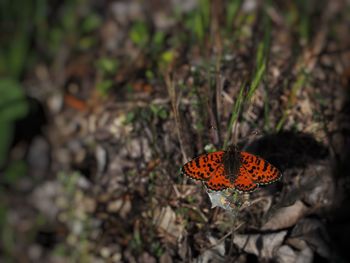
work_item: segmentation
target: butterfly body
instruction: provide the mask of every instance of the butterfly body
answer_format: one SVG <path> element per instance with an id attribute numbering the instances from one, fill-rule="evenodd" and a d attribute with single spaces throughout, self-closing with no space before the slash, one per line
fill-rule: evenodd
<path id="1" fill-rule="evenodd" d="M 224 167 L 225 173 L 229 178 L 231 183 L 234 183 L 234 181 L 239 173 L 239 169 L 241 165 L 242 160 L 240 152 L 236 146 L 232 145 L 228 147 L 228 148 L 224 153 L 222 159 L 222 163 Z"/>
<path id="2" fill-rule="evenodd" d="M 258 186 L 272 183 L 280 179 L 281 175 L 280 171 L 275 167 L 262 158 L 247 152 L 239 151 L 236 146 L 230 146 L 224 151 L 219 151 L 211 153 L 207 153 L 199 156 L 188 162 L 183 166 L 181 172 L 191 178 L 203 181 L 209 190 L 220 191 L 229 188 L 234 188 L 243 192 L 251 192 L 257 189 Z"/>

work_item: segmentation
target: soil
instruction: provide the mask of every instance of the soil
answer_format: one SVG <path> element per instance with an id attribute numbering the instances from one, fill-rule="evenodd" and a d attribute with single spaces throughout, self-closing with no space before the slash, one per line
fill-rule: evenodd
<path id="1" fill-rule="evenodd" d="M 0 180 L 2 205 L 0 262 L 345 262 L 350 260 L 347 238 L 350 234 L 349 180 L 350 162 L 350 35 L 349 4 L 345 1 L 314 1 L 290 3 L 283 1 L 238 1 L 237 6 L 229 1 L 84 1 L 70 5 L 67 0 L 49 7 L 52 16 L 47 25 L 50 32 L 70 14 L 73 24 L 64 29 L 60 42 L 54 50 L 51 42 L 33 42 L 31 49 L 37 58 L 31 67 L 26 68 L 20 80 L 30 106 L 27 116 L 17 121 L 7 163 L 1 171 L 4 179 L 10 163 L 22 159 L 25 163 L 25 174 L 12 181 Z M 248 194 L 236 191 L 211 192 L 199 181 L 194 181 L 179 174 L 183 164 L 202 153 L 223 149 L 230 144 L 237 144 L 240 149 L 257 155 L 267 160 L 282 172 L 282 179 Z M 91 29 L 85 29 L 90 21 L 97 24 Z"/>

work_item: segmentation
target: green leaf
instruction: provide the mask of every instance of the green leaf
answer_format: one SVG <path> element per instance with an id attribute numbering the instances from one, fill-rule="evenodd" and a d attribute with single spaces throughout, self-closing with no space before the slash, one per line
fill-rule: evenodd
<path id="1" fill-rule="evenodd" d="M 241 0 L 237 0 L 239 1 L 229 1 L 227 5 L 226 24 L 229 29 L 232 29 L 234 18 L 235 18 L 241 4 Z"/>
<path id="2" fill-rule="evenodd" d="M 151 81 L 152 80 L 155 78 L 155 74 L 149 69 L 147 69 L 145 74 L 147 79 Z"/>
<path id="3" fill-rule="evenodd" d="M 103 80 L 102 82 L 98 83 L 96 87 L 99 92 L 103 95 L 106 95 L 110 89 L 111 89 L 113 85 L 113 81 L 111 80 Z"/>
<path id="4" fill-rule="evenodd" d="M 149 40 L 149 31 L 146 24 L 144 22 L 140 21 L 134 23 L 130 31 L 130 38 L 134 43 L 140 47 L 144 47 L 148 42 Z"/>
<path id="5" fill-rule="evenodd" d="M 107 58 L 100 58 L 97 62 L 96 66 L 97 66 L 98 70 L 99 69 L 104 73 L 109 74 L 113 74 L 117 71 L 118 65 L 117 61 L 115 59 Z"/>
<path id="6" fill-rule="evenodd" d="M 24 94 L 19 83 L 13 80 L 9 79 L 0 79 L 0 122 L 4 123 L 14 121 L 25 116 L 28 111 L 28 105 L 25 99 Z"/>
<path id="7" fill-rule="evenodd" d="M 4 181 L 9 184 L 11 184 L 15 183 L 18 179 L 25 175 L 27 170 L 27 166 L 24 161 L 20 160 L 10 163 L 5 172 Z"/>
<path id="8" fill-rule="evenodd" d="M 29 48 L 29 38 L 25 31 L 17 33 L 11 42 L 7 55 L 7 59 L 8 65 L 7 65 L 9 73 L 11 77 L 15 78 L 19 77 L 19 76 L 24 68 Z"/>
<path id="9" fill-rule="evenodd" d="M 5 164 L 7 153 L 12 141 L 13 127 L 13 126 L 11 123 L 5 122 L 0 121 L 0 167 L 1 167 Z"/>
<path id="10" fill-rule="evenodd" d="M 135 112 L 131 111 L 127 113 L 126 116 L 125 121 L 124 119 L 123 124 L 129 124 L 133 122 L 135 120 L 136 116 Z"/>
<path id="11" fill-rule="evenodd" d="M 0 137 L 0 166 L 3 166 L 6 159 L 6 156 L 12 141 L 13 131 L 13 127 L 14 123 L 17 119 L 22 118 L 28 113 L 28 105 L 23 92 L 19 83 L 11 79 L 0 79 Z"/>
<path id="12" fill-rule="evenodd" d="M 202 18 L 200 14 L 198 13 L 197 13 L 194 18 L 194 31 L 198 39 L 202 41 L 204 37 L 205 33 L 205 31 Z"/>
<path id="13" fill-rule="evenodd" d="M 160 62 L 159 66 L 163 68 L 165 68 L 173 61 L 175 56 L 173 51 L 172 50 L 168 50 L 162 53 L 160 58 Z"/>
<path id="14" fill-rule="evenodd" d="M 165 37 L 165 33 L 161 31 L 157 31 L 154 35 L 153 38 L 153 42 L 156 46 L 157 47 L 161 47 L 164 43 Z"/>
<path id="15" fill-rule="evenodd" d="M 82 21 L 82 26 L 81 26 L 83 34 L 84 33 L 88 33 L 96 29 L 102 24 L 102 20 L 100 16 L 96 14 L 93 13 L 91 14 L 85 18 L 83 22 Z"/>

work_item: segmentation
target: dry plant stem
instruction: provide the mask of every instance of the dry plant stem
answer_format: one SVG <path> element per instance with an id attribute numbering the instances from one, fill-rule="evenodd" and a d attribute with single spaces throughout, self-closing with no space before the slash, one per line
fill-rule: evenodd
<path id="1" fill-rule="evenodd" d="M 217 219 L 217 217 L 220 211 L 219 207 L 216 207 L 212 209 L 214 210 L 210 219 L 211 222 L 215 222 Z"/>
<path id="2" fill-rule="evenodd" d="M 215 116 L 217 131 L 218 142 L 217 143 L 221 145 L 222 144 L 220 128 L 220 121 L 221 117 L 220 115 L 222 102 L 221 98 L 222 96 L 222 92 L 223 88 L 224 80 L 220 72 L 220 67 L 221 53 L 219 59 L 218 57 L 218 62 L 216 66 L 216 76 L 215 95 L 215 99 L 216 105 L 213 105 L 217 107 L 215 107 L 216 113 L 215 111 Z"/>
<path id="3" fill-rule="evenodd" d="M 238 138 L 239 134 L 238 133 L 238 126 L 239 124 L 237 120 L 236 120 L 234 124 L 233 132 L 232 137 L 232 142 L 233 144 L 237 144 L 238 142 Z"/>
<path id="4" fill-rule="evenodd" d="M 192 210 L 197 212 L 203 220 L 204 221 L 207 223 L 208 221 L 208 219 L 202 212 L 198 207 L 191 205 L 187 204 L 183 204 L 182 207 L 186 207 L 187 208 L 192 209 Z"/>
<path id="5" fill-rule="evenodd" d="M 178 198 L 182 197 L 181 196 L 181 195 L 176 185 L 174 183 L 172 186 L 177 197 Z"/>
<path id="6" fill-rule="evenodd" d="M 230 97 L 228 93 L 222 90 L 221 93 L 224 100 L 232 106 L 234 103 L 233 99 Z M 222 103 L 222 99 L 220 97 L 220 103 Z M 220 109 L 221 111 L 221 107 L 220 105 Z"/>
<path id="7" fill-rule="evenodd" d="M 220 21 L 219 23 L 222 7 L 222 2 L 221 0 L 217 0 L 215 1 L 211 1 L 211 8 L 212 12 L 211 15 L 211 19 L 210 30 L 211 30 L 210 34 L 212 38 L 211 41 L 211 46 L 213 46 L 214 45 L 219 56 L 221 54 L 222 46 L 222 41 L 220 31 Z"/>
<path id="8" fill-rule="evenodd" d="M 219 71 L 217 71 L 216 88 L 216 104 L 217 118 L 220 123 L 220 118 L 221 118 L 220 114 L 222 109 L 222 101 L 223 93 L 222 95 L 223 88 L 225 81 L 225 79 Z M 220 65 L 218 65 L 217 68 L 217 70 L 220 70 Z"/>
<path id="9" fill-rule="evenodd" d="M 212 9 L 211 30 L 212 41 L 214 46 L 216 55 L 215 72 L 216 72 L 215 77 L 215 85 L 214 98 L 211 102 L 211 114 L 214 116 L 210 116 L 215 124 L 216 129 L 212 132 L 213 136 L 213 144 L 221 146 L 220 125 L 221 99 L 221 94 L 223 83 L 222 77 L 220 71 L 221 66 L 222 50 L 222 40 L 219 28 L 220 28 L 219 23 L 221 12 L 223 7 L 222 4 L 222 0 L 218 1 L 212 1 L 211 4 Z"/>
<path id="10" fill-rule="evenodd" d="M 219 145 L 219 139 L 218 122 L 216 121 L 214 109 L 213 104 L 208 101 L 207 106 L 209 113 L 210 127 L 213 129 L 210 129 L 211 137 L 212 137 L 212 141 L 214 145 Z"/>
<path id="11" fill-rule="evenodd" d="M 238 125 L 239 125 L 238 121 L 238 116 L 237 118 L 234 123 L 231 137 L 232 143 L 233 144 L 237 144 L 238 142 L 238 135 L 239 137 L 238 130 Z M 239 108 L 238 111 L 237 117 L 238 115 L 239 116 L 241 112 L 241 108 Z M 231 143 L 229 142 L 228 142 L 229 144 Z"/>
<path id="12" fill-rule="evenodd" d="M 180 146 L 181 152 L 183 157 L 183 161 L 188 161 L 187 155 L 184 147 L 182 127 L 178 109 L 179 104 L 179 100 L 177 96 L 178 95 L 176 91 L 172 74 L 170 72 L 166 72 L 168 73 L 165 73 L 165 81 L 167 89 L 170 99 L 172 107 L 172 110 L 174 114 L 175 121 L 176 131 Z"/>
<path id="13" fill-rule="evenodd" d="M 220 142 L 219 129 L 219 125 L 217 117 L 217 113 L 214 101 L 215 101 L 215 97 L 216 95 L 211 88 L 210 86 L 211 85 L 207 86 L 205 90 L 206 90 L 207 104 L 207 108 L 209 116 L 210 127 L 212 127 L 212 129 L 210 129 L 211 139 L 213 144 L 217 146 Z M 212 98 L 214 94 L 214 99 L 212 99 Z"/>
<path id="14" fill-rule="evenodd" d="M 228 237 L 231 235 L 232 235 L 232 241 L 233 239 L 233 233 L 240 228 L 243 224 L 242 222 L 241 224 L 239 224 L 236 228 L 232 228 L 232 230 L 224 235 L 224 236 L 219 239 L 216 243 L 211 245 L 208 247 L 202 249 L 201 252 L 202 253 L 206 251 L 207 250 L 209 250 L 218 245 L 222 242 Z"/>

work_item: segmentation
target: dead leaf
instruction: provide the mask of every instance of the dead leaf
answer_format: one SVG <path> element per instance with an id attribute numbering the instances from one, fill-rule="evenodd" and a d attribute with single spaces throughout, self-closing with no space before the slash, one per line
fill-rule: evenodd
<path id="1" fill-rule="evenodd" d="M 304 171 L 308 176 L 301 178 L 300 183 L 303 186 L 307 187 L 309 191 L 305 191 L 303 201 L 307 204 L 311 206 L 326 206 L 330 204 L 335 192 L 335 186 L 334 181 L 331 175 L 332 174 L 330 161 L 322 161 L 311 165 Z"/>
<path id="2" fill-rule="evenodd" d="M 309 263 L 313 262 L 313 253 L 311 249 L 312 248 L 307 247 L 301 251 L 298 256 L 295 262 L 298 263 Z"/>
<path id="3" fill-rule="evenodd" d="M 74 95 L 66 94 L 64 96 L 64 100 L 67 105 L 72 108 L 79 111 L 84 112 L 87 110 L 87 106 L 86 102 L 73 96 Z"/>
<path id="4" fill-rule="evenodd" d="M 211 247 L 206 250 L 198 257 L 196 262 L 200 263 L 215 262 L 225 262 L 225 258 L 224 257 L 226 252 L 225 247 L 225 243 L 223 242 L 219 242 L 219 239 L 215 239 L 214 237 L 210 236 L 208 237 Z"/>
<path id="5" fill-rule="evenodd" d="M 278 230 L 287 228 L 292 226 L 296 224 L 306 213 L 308 209 L 300 200 L 296 201 L 293 205 L 279 209 L 270 219 L 269 221 L 265 223 L 261 229 L 264 230 Z"/>
<path id="6" fill-rule="evenodd" d="M 143 252 L 139 258 L 138 257 L 138 262 L 151 263 L 155 263 L 157 262 L 155 258 L 148 253 L 147 252 Z"/>
<path id="7" fill-rule="evenodd" d="M 295 263 L 297 256 L 296 252 L 290 247 L 286 245 L 283 245 L 278 249 L 276 257 L 277 262 L 282 263 Z"/>
<path id="8" fill-rule="evenodd" d="M 131 201 L 130 196 L 126 195 L 121 198 L 110 202 L 107 205 L 107 211 L 110 213 L 118 213 L 122 218 L 126 219 L 130 212 L 132 208 L 132 204 Z"/>
<path id="9" fill-rule="evenodd" d="M 174 211 L 168 206 L 166 207 L 161 208 L 163 209 L 156 209 L 153 219 L 153 223 L 157 226 L 159 231 L 166 237 L 168 237 L 168 241 L 174 244 L 183 236 L 184 227 L 185 226 L 176 222 L 176 215 Z"/>
<path id="10" fill-rule="evenodd" d="M 173 262 L 171 257 L 168 252 L 163 253 L 160 257 L 159 260 L 160 263 L 171 263 Z"/>
<path id="11" fill-rule="evenodd" d="M 292 231 L 291 235 L 291 239 L 298 239 L 306 242 L 311 247 L 320 255 L 325 258 L 330 259 L 331 256 L 330 245 L 329 246 L 330 239 L 324 225 L 320 220 L 307 218 L 303 220 L 296 225 Z"/>
<path id="12" fill-rule="evenodd" d="M 280 231 L 280 232 L 269 234 L 263 234 L 265 235 L 260 234 L 248 235 L 235 234 L 233 239 L 233 243 L 238 247 L 248 253 L 250 253 L 263 258 L 271 258 L 275 256 L 275 250 L 279 248 L 284 240 L 284 239 L 288 231 Z"/>

